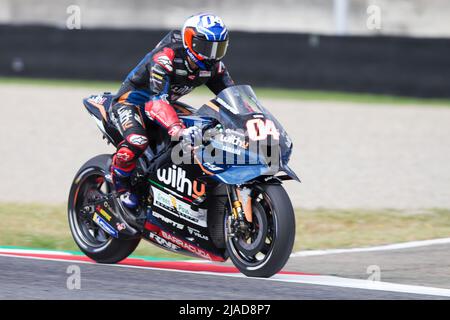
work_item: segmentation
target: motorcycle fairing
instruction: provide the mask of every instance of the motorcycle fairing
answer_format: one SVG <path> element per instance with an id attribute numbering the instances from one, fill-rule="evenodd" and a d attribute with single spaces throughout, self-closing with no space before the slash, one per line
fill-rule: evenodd
<path id="1" fill-rule="evenodd" d="M 218 250 L 212 242 L 211 234 L 207 223 L 209 214 L 215 214 L 208 209 L 209 204 L 208 199 L 210 192 L 216 188 L 217 184 L 214 180 L 204 181 L 197 178 L 202 176 L 202 172 L 200 167 L 196 165 L 174 165 L 171 161 L 167 161 L 157 169 L 151 172 L 147 178 L 151 186 L 149 186 L 153 199 L 151 216 L 147 217 L 147 222 L 154 227 L 153 234 L 148 231 L 146 233 L 146 239 L 153 242 L 162 242 L 174 240 L 186 247 L 194 250 L 189 251 L 184 248 L 180 248 L 186 253 L 199 255 L 200 250 L 204 250 L 212 257 L 211 260 L 218 261 L 224 261 L 224 250 Z M 196 200 L 204 194 L 206 200 L 196 204 Z M 175 239 L 168 239 L 164 238 L 164 233 L 172 235 Z M 155 237 L 155 233 L 158 237 L 166 239 L 163 241 Z"/>
<path id="2" fill-rule="evenodd" d="M 197 157 L 203 160 L 203 165 L 214 174 L 209 176 L 219 182 L 230 184 L 241 184 L 247 182 L 260 176 L 271 175 L 275 175 L 278 171 L 285 172 L 287 178 L 299 181 L 300 180 L 291 168 L 287 165 L 292 151 L 293 145 L 288 135 L 276 118 L 265 108 L 259 102 L 250 86 L 246 85 L 240 85 L 227 88 L 217 95 L 217 97 L 201 107 L 193 114 L 200 119 L 204 119 L 208 125 L 215 122 L 221 124 L 226 132 L 233 134 L 233 132 L 245 132 L 243 138 L 248 143 L 250 140 L 246 126 L 247 122 L 253 119 L 269 120 L 273 122 L 279 133 L 278 145 L 279 159 L 277 166 L 271 168 L 266 159 L 259 154 L 247 149 L 234 145 L 230 151 L 230 145 L 226 146 L 216 140 L 212 139 L 211 144 L 218 149 L 229 151 L 242 159 L 246 159 L 244 163 L 228 164 L 225 160 L 218 163 L 209 158 L 205 149 L 197 151 Z M 272 146 L 273 139 L 258 142 L 259 147 L 261 143 L 267 146 Z M 227 156 L 225 151 L 224 158 Z"/>

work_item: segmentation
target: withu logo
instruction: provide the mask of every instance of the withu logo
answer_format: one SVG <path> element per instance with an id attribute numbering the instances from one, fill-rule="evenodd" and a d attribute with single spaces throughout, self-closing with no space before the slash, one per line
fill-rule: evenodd
<path id="1" fill-rule="evenodd" d="M 196 198 L 203 195 L 205 192 L 205 185 L 201 184 L 200 190 L 198 190 L 198 183 L 195 179 L 193 182 L 186 177 L 186 171 L 183 169 L 174 165 L 173 164 L 171 168 L 157 169 L 157 176 L 158 180 L 165 184 L 170 186 L 180 192 Z"/>

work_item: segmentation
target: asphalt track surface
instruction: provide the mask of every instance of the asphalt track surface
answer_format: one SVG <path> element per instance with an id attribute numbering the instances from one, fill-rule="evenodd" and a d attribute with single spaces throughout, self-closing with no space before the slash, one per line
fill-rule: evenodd
<path id="1" fill-rule="evenodd" d="M 62 252 L 7 249 L 0 249 L 0 299 L 104 299 L 209 300 L 272 299 L 276 300 L 325 299 L 450 299 L 449 266 L 448 254 L 450 245 L 438 245 L 402 250 L 393 250 L 388 252 L 340 254 L 335 254 L 313 257 L 292 257 L 283 272 L 269 279 L 249 278 L 244 276 L 228 263 L 222 264 L 192 261 L 159 261 L 131 258 L 118 265 L 104 265 L 94 263 L 85 256 Z M 382 282 L 367 281 L 367 274 L 362 275 L 361 270 L 368 263 L 379 263 L 381 267 Z M 67 289 L 75 265 L 79 267 L 80 289 Z M 434 258 L 428 259 L 427 251 L 433 253 Z M 397 263 L 390 264 L 396 257 L 400 257 Z M 410 264 L 412 260 L 417 260 L 414 264 Z"/>
<path id="2" fill-rule="evenodd" d="M 437 287 L 450 289 L 450 244 L 443 244 L 410 248 L 398 250 L 382 250 L 374 252 L 362 252 L 335 254 L 301 257 L 291 257 L 286 266 L 287 270 L 333 275 L 341 277 L 356 279 L 367 279 L 369 275 L 369 271 L 374 267 L 379 269 L 381 281 L 411 285 Z"/>
<path id="3" fill-rule="evenodd" d="M 300 285 L 293 283 L 277 283 L 273 281 L 261 279 L 235 278 L 159 270 L 150 270 L 118 268 L 112 266 L 80 264 L 70 262 L 42 261 L 8 257 L 0 257 L 0 263 L 2 270 L 0 274 L 0 299 L 7 299 L 161 299 L 165 300 L 194 299 L 280 299 L 284 300 L 289 299 L 437 299 L 432 296 L 330 287 L 304 284 Z M 79 265 L 81 277 L 81 289 L 69 290 L 67 286 L 67 269 L 69 265 Z"/>

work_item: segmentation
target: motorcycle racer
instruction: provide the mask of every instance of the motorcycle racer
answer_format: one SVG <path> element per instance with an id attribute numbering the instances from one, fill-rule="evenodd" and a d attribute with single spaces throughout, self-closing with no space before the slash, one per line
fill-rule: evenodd
<path id="1" fill-rule="evenodd" d="M 166 129 L 169 135 L 177 139 L 182 139 L 188 142 L 198 141 L 201 131 L 195 127 L 185 128 L 171 103 L 190 92 L 195 88 L 204 84 L 215 94 L 234 84 L 222 60 L 226 53 L 229 39 L 228 31 L 221 18 L 211 14 L 198 14 L 190 17 L 186 20 L 181 31 L 174 30 L 167 34 L 152 51 L 148 53 L 128 75 L 115 96 L 110 113 L 110 117 L 124 139 L 118 146 L 111 165 L 111 176 L 117 191 L 122 193 L 121 198 L 123 204 L 130 209 L 137 207 L 138 203 L 137 196 L 130 191 L 130 178 L 136 166 L 137 160 L 147 148 L 152 131 L 152 124 L 156 124 Z"/>

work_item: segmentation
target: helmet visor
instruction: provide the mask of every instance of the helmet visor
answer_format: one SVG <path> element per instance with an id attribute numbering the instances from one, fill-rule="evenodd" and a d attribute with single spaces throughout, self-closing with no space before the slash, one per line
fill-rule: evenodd
<path id="1" fill-rule="evenodd" d="M 219 60 L 224 57 L 227 50 L 228 43 L 228 39 L 223 41 L 210 41 L 196 37 L 193 37 L 192 42 L 192 47 L 195 52 L 200 55 L 206 59 L 210 59 Z"/>

